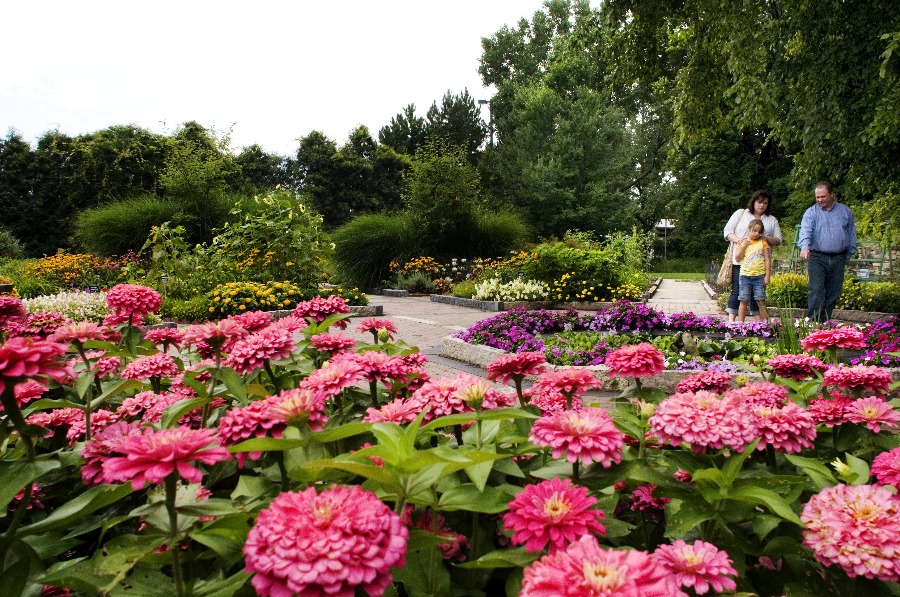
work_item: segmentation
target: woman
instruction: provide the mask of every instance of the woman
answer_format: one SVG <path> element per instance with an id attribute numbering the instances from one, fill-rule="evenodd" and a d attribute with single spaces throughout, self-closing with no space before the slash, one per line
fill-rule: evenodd
<path id="1" fill-rule="evenodd" d="M 724 229 L 724 236 L 730 243 L 735 243 L 748 236 L 748 225 L 755 218 L 762 220 L 764 227 L 763 239 L 772 247 L 780 245 L 783 239 L 779 224 L 776 218 L 770 214 L 772 203 L 771 195 L 767 191 L 757 190 L 751 196 L 746 208 L 738 210 L 732 215 Z M 726 310 L 729 322 L 734 322 L 740 306 L 740 302 L 738 297 L 740 262 L 732 259 L 732 282 L 731 293 L 728 299 Z M 750 302 L 750 315 L 758 315 L 758 310 L 755 301 Z"/>

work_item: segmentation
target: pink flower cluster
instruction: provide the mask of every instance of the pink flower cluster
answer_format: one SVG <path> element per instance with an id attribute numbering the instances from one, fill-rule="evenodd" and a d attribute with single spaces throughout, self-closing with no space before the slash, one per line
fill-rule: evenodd
<path id="1" fill-rule="evenodd" d="M 588 369 L 576 367 L 570 367 L 542 373 L 532 386 L 530 391 L 532 403 L 544 412 L 556 412 L 566 409 L 567 402 L 571 401 L 572 407 L 576 408 L 580 407 L 583 394 L 588 390 L 601 387 L 601 382 L 595 378 L 593 372 Z"/>
<path id="2" fill-rule="evenodd" d="M 821 373 L 827 370 L 827 365 L 816 357 L 804 354 L 780 354 L 768 359 L 767 364 L 773 368 L 775 375 L 785 378 L 797 380 L 807 379 L 815 376 L 816 372 Z"/>
<path id="3" fill-rule="evenodd" d="M 314 297 L 309 301 L 305 301 L 298 303 L 294 310 L 294 315 L 303 318 L 309 318 L 318 323 L 322 322 L 331 315 L 338 314 L 347 314 L 351 311 L 345 300 L 338 296 L 333 295 L 326 298 Z M 341 329 L 345 329 L 347 325 L 347 321 L 342 319 L 334 324 Z"/>
<path id="4" fill-rule="evenodd" d="M 264 367 L 266 363 L 290 357 L 296 345 L 292 335 L 289 331 L 272 326 L 267 327 L 243 337 L 235 342 L 224 362 L 225 365 L 230 367 L 240 374 L 248 374 Z"/>
<path id="5" fill-rule="evenodd" d="M 486 368 L 488 380 L 506 384 L 510 381 L 520 380 L 529 375 L 538 375 L 546 371 L 546 358 L 544 354 L 539 352 L 521 352 L 502 356 L 489 363 Z"/>
<path id="6" fill-rule="evenodd" d="M 756 419 L 748 403 L 740 397 L 729 392 L 722 396 L 708 391 L 699 391 L 694 393 L 676 393 L 660 403 L 656 411 L 649 419 L 651 433 L 663 441 L 676 445 L 685 442 L 690 443 L 693 451 L 702 452 L 705 448 L 718 449 L 726 446 L 742 452 L 744 447 L 757 438 L 757 426 Z"/>
<path id="7" fill-rule="evenodd" d="M 886 485 L 891 485 L 900 490 L 900 448 L 893 448 L 895 449 L 878 454 L 873 460 L 871 468 L 871 474 L 876 477 L 879 484 Z"/>
<path id="8" fill-rule="evenodd" d="M 551 555 L 587 533 L 605 534 L 605 529 L 599 521 L 605 518 L 603 511 L 591 508 L 597 503 L 597 499 L 589 495 L 587 487 L 572 485 L 569 479 L 553 479 L 528 485 L 508 505 L 509 511 L 503 516 L 504 528 L 513 531 L 511 540 L 514 545 L 524 544 L 527 551 L 534 552 L 541 551 L 549 544 Z"/>
<path id="9" fill-rule="evenodd" d="M 653 345 L 648 343 L 628 345 L 610 352 L 605 356 L 604 363 L 610 370 L 610 376 L 617 376 L 637 378 L 653 376 L 662 372 L 665 366 L 663 353 Z"/>
<path id="10" fill-rule="evenodd" d="M 770 444 L 776 451 L 788 453 L 797 453 L 806 448 L 812 448 L 816 435 L 816 422 L 812 415 L 792 401 L 788 401 L 784 406 L 776 407 L 758 407 L 753 410 L 757 418 L 758 433 L 761 438 L 756 450 L 762 450 Z"/>
<path id="11" fill-rule="evenodd" d="M 698 540 L 689 545 L 682 540 L 676 540 L 672 545 L 660 545 L 652 555 L 673 574 L 679 586 L 692 589 L 699 595 L 704 595 L 711 589 L 717 593 L 736 590 L 737 586 L 732 576 L 737 576 L 737 572 L 734 568 L 728 554 L 710 543 Z"/>
<path id="12" fill-rule="evenodd" d="M 372 318 L 367 318 L 360 321 L 355 330 L 361 333 L 370 332 L 377 339 L 379 334 L 386 335 L 390 340 L 397 332 L 396 326 L 391 320 Z"/>
<path id="13" fill-rule="evenodd" d="M 866 343 L 864 334 L 860 331 L 851 327 L 839 327 L 841 328 L 814 330 L 801 340 L 801 345 L 805 351 L 825 351 L 831 348 L 860 349 L 865 348 Z"/>
<path id="14" fill-rule="evenodd" d="M 840 485 L 824 489 L 810 499 L 804 507 L 800 517 L 806 527 L 803 533 L 804 544 L 813 551 L 817 560 L 827 566 L 838 565 L 851 577 L 863 576 L 867 578 L 896 582 L 900 580 L 900 499 L 888 489 L 871 485 Z"/>
<path id="15" fill-rule="evenodd" d="M 876 366 L 857 365 L 849 367 L 837 367 L 829 369 L 824 373 L 823 386 L 836 387 L 859 394 L 864 393 L 872 393 L 882 395 L 886 395 L 893 380 L 890 371 Z"/>
<path id="16" fill-rule="evenodd" d="M 733 381 L 731 374 L 723 371 L 713 370 L 712 370 L 684 377 L 676 386 L 676 393 L 696 392 L 701 390 L 705 390 L 717 393 L 723 393 L 732 388 Z"/>
<path id="17" fill-rule="evenodd" d="M 162 304 L 162 297 L 154 290 L 145 286 L 129 284 L 118 284 L 108 291 L 106 297 L 107 304 L 111 311 L 121 316 L 138 316 L 142 317 L 150 313 L 157 313 Z"/>
<path id="18" fill-rule="evenodd" d="M 561 411 L 544 415 L 534 423 L 529 440 L 536 445 L 551 448 L 553 458 L 557 459 L 565 456 L 568 461 L 572 463 L 579 461 L 586 466 L 593 462 L 599 462 L 605 467 L 621 462 L 624 438 L 604 409 L 591 407 L 586 407 L 578 410 Z"/>
<path id="19" fill-rule="evenodd" d="M 179 369 L 172 356 L 164 353 L 157 353 L 155 354 L 138 358 L 128 364 L 123 371 L 121 375 L 122 379 L 132 379 L 141 380 L 153 378 L 160 378 L 173 377 L 179 373 Z"/>
<path id="20" fill-rule="evenodd" d="M 0 346 L 0 393 L 3 393 L 7 385 L 14 386 L 18 383 L 27 379 L 33 379 L 39 382 L 45 382 L 45 377 L 60 382 L 69 377 L 71 373 L 66 363 L 58 359 L 65 354 L 67 349 L 66 345 L 44 340 L 36 340 L 26 337 L 15 337 L 9 339 Z"/>
<path id="21" fill-rule="evenodd" d="M 248 536 L 243 549 L 246 571 L 254 575 L 251 582 L 259 595 L 281 597 L 292 595 L 327 595 L 337 597 L 353 597 L 356 587 L 375 597 L 381 596 L 392 581 L 391 566 L 404 567 L 409 531 L 400 518 L 372 493 L 359 487 L 333 486 L 317 494 L 315 487 L 299 492 L 287 492 L 279 494 L 267 509 L 262 510 Z"/>

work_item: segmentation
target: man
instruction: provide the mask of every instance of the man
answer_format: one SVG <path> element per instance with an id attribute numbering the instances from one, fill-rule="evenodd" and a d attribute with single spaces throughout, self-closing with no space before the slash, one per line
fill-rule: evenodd
<path id="1" fill-rule="evenodd" d="M 830 319 L 842 289 L 846 262 L 857 252 L 857 242 L 854 217 L 850 209 L 845 205 L 835 201 L 832 183 L 822 181 L 815 186 L 815 197 L 816 203 L 807 209 L 803 216 L 798 241 L 801 258 L 807 260 L 809 281 L 808 316 L 811 320 L 824 321 Z"/>

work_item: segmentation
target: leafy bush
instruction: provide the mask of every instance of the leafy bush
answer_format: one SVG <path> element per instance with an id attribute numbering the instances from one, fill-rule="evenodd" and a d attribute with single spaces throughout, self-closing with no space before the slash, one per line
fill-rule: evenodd
<path id="1" fill-rule="evenodd" d="M 452 296 L 460 298 L 473 298 L 475 291 L 475 285 L 474 281 L 468 280 L 464 280 L 453 285 L 451 292 Z"/>
<path id="2" fill-rule="evenodd" d="M 398 273 L 396 277 L 396 288 L 409 291 L 410 293 L 421 294 L 431 293 L 434 288 L 434 282 L 428 274 L 422 271 L 414 271 L 408 274 Z"/>
<path id="3" fill-rule="evenodd" d="M 852 280 L 846 279 L 836 309 L 845 309 L 891 313 L 900 311 L 900 285 L 893 282 L 856 282 Z"/>
<path id="4" fill-rule="evenodd" d="M 169 297 L 165 298 L 160 311 L 160 315 L 166 319 L 184 322 L 201 322 L 209 320 L 211 315 L 209 311 L 210 303 L 208 298 L 204 293 L 185 300 Z"/>
<path id="5" fill-rule="evenodd" d="M 497 211 L 479 210 L 474 216 L 474 228 L 469 243 L 468 254 L 462 257 L 495 257 L 507 254 L 511 251 L 520 248 L 529 236 L 529 230 L 527 225 L 521 217 L 508 211 Z"/>
<path id="6" fill-rule="evenodd" d="M 475 291 L 473 297 L 478 300 L 509 301 L 523 301 L 546 300 L 550 291 L 545 283 L 538 281 L 521 278 L 505 283 L 499 278 L 490 278 L 475 285 Z"/>
<path id="7" fill-rule="evenodd" d="M 75 222 L 75 242 L 79 247 L 88 252 L 100 255 L 120 255 L 132 251 L 138 251 L 153 226 L 169 221 L 178 223 L 180 211 L 179 204 L 151 195 L 121 201 L 100 207 L 87 209 L 79 213 Z"/>
<path id="8" fill-rule="evenodd" d="M 20 241 L 14 237 L 10 231 L 4 227 L 0 226 L 0 258 L 9 259 L 21 259 L 24 253 L 24 249 Z"/>
<path id="9" fill-rule="evenodd" d="M 313 288 L 323 279 L 325 259 L 331 250 L 331 243 L 322 230 L 322 217 L 303 204 L 293 192 L 277 189 L 262 197 L 253 197 L 251 207 L 240 201 L 230 213 L 235 223 L 227 223 L 217 232 L 207 253 L 210 267 L 233 272 L 235 279 L 243 281 L 265 282 L 271 280 L 287 280 L 305 288 Z"/>
<path id="10" fill-rule="evenodd" d="M 771 275 L 770 284 L 766 287 L 767 304 L 775 307 L 788 308 L 806 308 L 808 304 L 808 279 L 806 275 L 790 273 Z"/>
<path id="11" fill-rule="evenodd" d="M 369 300 L 368 296 L 357 288 L 350 288 L 326 284 L 319 287 L 314 291 L 306 293 L 303 300 L 308 300 L 314 297 L 326 298 L 330 296 L 336 296 L 342 298 L 349 306 L 364 306 L 369 304 Z"/>
<path id="12" fill-rule="evenodd" d="M 407 259 L 420 253 L 417 248 L 417 234 L 410 215 L 405 213 L 397 214 L 376 214 L 359 216 L 334 231 L 332 235 L 335 246 L 333 257 L 337 271 L 336 278 L 343 283 L 354 285 L 363 288 L 373 288 L 391 276 L 391 262 L 402 263 Z"/>
<path id="13" fill-rule="evenodd" d="M 110 312 L 106 302 L 106 293 L 93 293 L 78 291 L 67 291 L 51 295 L 45 295 L 23 300 L 27 313 L 57 312 L 76 321 L 88 320 L 99 323 L 103 321 L 104 317 Z"/>

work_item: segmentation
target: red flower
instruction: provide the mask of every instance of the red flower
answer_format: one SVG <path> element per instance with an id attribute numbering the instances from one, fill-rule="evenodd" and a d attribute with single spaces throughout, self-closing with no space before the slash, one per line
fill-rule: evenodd
<path id="1" fill-rule="evenodd" d="M 133 316 L 137 315 L 142 317 L 150 313 L 157 313 L 162 304 L 162 297 L 154 290 L 145 286 L 129 284 L 119 284 L 107 291 L 106 300 L 109 309 L 120 315 Z"/>
<path id="2" fill-rule="evenodd" d="M 368 595 L 380 597 L 392 581 L 391 566 L 405 566 L 408 531 L 397 514 L 393 512 L 371 492 L 358 487 L 333 486 L 317 494 L 313 487 L 301 492 L 288 492 L 279 494 L 267 509 L 262 510 L 248 536 L 243 550 L 247 572 L 254 575 L 251 582 L 260 596 L 286 597 L 290 595 L 352 597 L 357 587 Z"/>
<path id="3" fill-rule="evenodd" d="M 25 306 L 22 300 L 16 297 L 0 295 L 0 327 L 7 320 L 13 318 L 24 317 L 26 314 Z"/>
<path id="4" fill-rule="evenodd" d="M 389 320 L 373 318 L 368 318 L 360 321 L 355 330 L 360 333 L 371 332 L 376 339 L 378 338 L 379 331 L 384 330 L 383 334 L 387 334 L 388 339 L 392 339 L 393 335 L 397 333 L 397 329 L 394 323 Z"/>
<path id="5" fill-rule="evenodd" d="M 263 311 L 252 311 L 230 316 L 226 318 L 236 323 L 251 333 L 266 327 L 272 323 L 272 316 L 269 312 Z"/>
<path id="6" fill-rule="evenodd" d="M 310 337 L 310 344 L 318 350 L 337 353 L 355 349 L 356 343 L 351 337 L 338 333 L 324 333 L 314 335 Z"/>
<path id="7" fill-rule="evenodd" d="M 653 493 L 657 487 L 655 484 L 650 483 L 636 487 L 633 491 L 631 495 L 632 500 L 631 509 L 634 511 L 657 510 L 662 511 L 667 503 L 671 502 L 671 498 L 665 497 L 654 497 Z"/>
<path id="8" fill-rule="evenodd" d="M 409 402 L 398 398 L 391 402 L 382 405 L 380 409 L 368 408 L 366 416 L 362 421 L 371 423 L 384 422 L 390 422 L 400 424 L 411 422 L 417 417 L 421 409 L 419 404 Z"/>
<path id="9" fill-rule="evenodd" d="M 651 433 L 663 441 L 675 445 L 685 442 L 690 443 L 693 450 L 699 452 L 707 448 L 718 449 L 726 446 L 741 451 L 758 436 L 756 418 L 752 412 L 750 404 L 730 392 L 721 397 L 709 391 L 701 391 L 694 393 L 678 393 L 664 400 L 649 419 Z"/>
<path id="10" fill-rule="evenodd" d="M 549 544 L 551 554 L 561 549 L 578 538 L 590 532 L 605 535 L 605 529 L 599 521 L 606 517 L 601 510 L 591 509 L 597 502 L 596 498 L 589 496 L 587 487 L 571 485 L 571 480 L 554 478 L 540 483 L 528 485 L 509 504 L 509 511 L 503 516 L 504 528 L 513 531 L 511 540 L 514 545 L 525 544 L 526 551 L 535 552 L 542 550 Z"/>
<path id="11" fill-rule="evenodd" d="M 900 488 L 900 448 L 894 448 L 892 450 L 880 453 L 874 458 L 871 468 L 871 472 L 877 479 L 879 484 L 887 484 L 892 485 L 896 488 Z"/>
<path id="12" fill-rule="evenodd" d="M 623 445 L 623 434 L 617 429 L 606 411 L 600 408 L 587 407 L 576 411 L 565 411 L 544 415 L 534 423 L 529 440 L 536 445 L 552 448 L 552 458 L 561 458 L 564 454 L 569 462 L 574 463 L 579 460 L 585 465 L 598 461 L 605 467 L 621 462 Z"/>
<path id="13" fill-rule="evenodd" d="M 332 295 L 327 298 L 315 297 L 308 301 L 298 303 L 294 310 L 294 315 L 305 318 L 310 318 L 316 322 L 321 322 L 331 315 L 336 314 L 343 314 L 350 313 L 350 309 L 346 302 L 339 296 Z M 345 329 L 347 325 L 346 320 L 342 319 L 333 324 L 341 329 Z"/>
<path id="14" fill-rule="evenodd" d="M 108 330 L 93 322 L 86 321 L 68 323 L 59 327 L 47 338 L 51 341 L 63 343 L 67 345 L 76 342 L 82 344 L 88 340 L 105 339 L 108 337 Z"/>
<path id="15" fill-rule="evenodd" d="M 861 349 L 865 348 L 866 343 L 864 334 L 852 327 L 839 327 L 841 328 L 816 330 L 810 333 L 800 341 L 804 350 L 811 351 L 825 351 L 830 348 Z"/>
<path id="16" fill-rule="evenodd" d="M 603 363 L 610 369 L 610 376 L 618 376 L 638 378 L 656 375 L 664 370 L 664 356 L 661 351 L 651 344 L 647 343 L 640 343 L 626 346 L 607 353 Z"/>
<path id="17" fill-rule="evenodd" d="M 757 418 L 758 431 L 761 438 L 756 450 L 764 450 L 767 445 L 771 445 L 777 451 L 782 451 L 786 453 L 798 453 L 804 448 L 812 448 L 816 435 L 816 422 L 812 415 L 793 402 L 789 401 L 783 407 L 758 407 L 753 410 Z"/>
<path id="18" fill-rule="evenodd" d="M 112 448 L 112 452 L 123 456 L 107 458 L 102 465 L 104 479 L 109 482 L 131 481 L 134 490 L 140 490 L 147 481 L 156 485 L 175 472 L 191 483 L 199 483 L 202 479 L 202 472 L 190 463 L 199 462 L 209 465 L 231 458 L 226 449 L 215 444 L 215 431 L 211 429 L 192 429 L 180 427 L 127 436 Z"/>
<path id="19" fill-rule="evenodd" d="M 736 397 L 747 403 L 753 407 L 766 408 L 779 408 L 787 402 L 788 398 L 788 388 L 771 382 L 757 382 L 748 384 L 740 388 L 729 390 L 725 395 L 729 397 Z"/>
<path id="20" fill-rule="evenodd" d="M 824 424 L 829 427 L 842 424 L 845 420 L 845 410 L 854 402 L 850 399 L 840 394 L 834 394 L 832 400 L 821 396 L 808 402 L 808 411 L 813 417 L 817 424 Z"/>
<path id="21" fill-rule="evenodd" d="M 890 371 L 876 366 L 857 365 L 850 367 L 837 367 L 829 369 L 825 372 L 822 384 L 826 386 L 832 386 L 841 388 L 857 394 L 868 393 L 883 395 L 887 393 L 893 380 Z"/>
<path id="22" fill-rule="evenodd" d="M 159 347 L 165 352 L 171 346 L 176 348 L 180 347 L 184 339 L 184 333 L 176 327 L 163 327 L 149 330 L 145 333 L 144 338 Z"/>
<path id="23" fill-rule="evenodd" d="M 270 327 L 243 337 L 235 343 L 224 363 L 240 374 L 246 374 L 251 373 L 263 367 L 266 363 L 286 358 L 290 356 L 296 344 L 291 333 L 286 330 Z"/>

